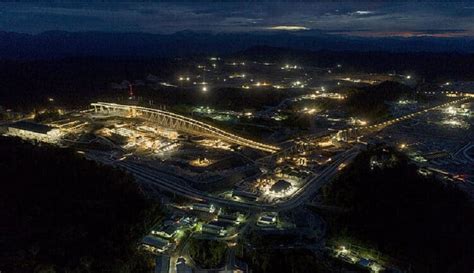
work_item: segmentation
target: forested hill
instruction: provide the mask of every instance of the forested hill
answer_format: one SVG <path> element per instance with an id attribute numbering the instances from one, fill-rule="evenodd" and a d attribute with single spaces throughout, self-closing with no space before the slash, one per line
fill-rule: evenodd
<path id="1" fill-rule="evenodd" d="M 474 210 L 465 193 L 451 184 L 446 184 L 432 177 L 426 177 L 419 174 L 415 165 L 410 164 L 406 156 L 389 147 L 380 146 L 371 149 L 357 156 L 352 164 L 332 183 L 323 189 L 325 204 L 342 208 L 346 212 L 328 217 L 331 237 L 340 243 L 353 244 L 376 250 L 400 263 L 400 267 L 412 272 L 441 273 L 471 272 L 474 267 Z"/>
<path id="2" fill-rule="evenodd" d="M 306 49 L 297 49 L 289 47 L 281 47 L 265 46 L 259 45 L 228 55 L 233 58 L 243 58 L 265 62 L 286 63 L 284 62 L 297 63 L 304 66 L 332 67 L 338 64 L 342 65 L 345 71 L 377 73 L 392 73 L 411 74 L 416 77 L 428 81 L 436 81 L 469 80 L 474 78 L 474 54 L 470 53 L 448 52 L 432 52 L 428 51 L 410 52 L 411 51 L 398 52 L 379 50 L 358 51 L 354 48 L 350 48 L 343 50 L 339 50 L 332 48 L 314 51 Z"/>
<path id="3" fill-rule="evenodd" d="M 407 99 L 416 99 L 421 96 L 417 94 L 414 89 L 406 85 L 397 82 L 387 81 L 379 84 L 356 88 L 346 90 L 348 98 L 345 102 L 348 111 L 351 115 L 361 117 L 372 121 L 373 122 L 391 118 L 390 114 L 389 107 L 385 102 L 396 101 L 402 98 Z"/>
<path id="4" fill-rule="evenodd" d="M 388 37 L 384 38 L 350 37 L 342 35 L 333 35 L 315 30 L 291 33 L 283 31 L 265 32 L 249 32 L 215 33 L 203 31 L 185 31 L 168 34 L 157 34 L 138 32 L 104 32 L 90 31 L 82 32 L 48 31 L 33 35 L 22 33 L 0 31 L 0 59 L 44 59 L 91 56 L 107 57 L 182 57 L 196 55 L 219 55 L 233 53 L 254 46 L 263 46 L 278 47 L 317 51 L 322 50 L 332 50 L 341 51 L 348 50 L 361 51 L 412 52 L 474 52 L 474 41 L 468 37 L 446 38 L 441 39 L 426 37 L 414 37 L 408 38 Z"/>
<path id="5" fill-rule="evenodd" d="M 16 139 L 0 137 L 0 164 L 1 176 L 0 203 L 1 220 L 0 229 L 0 271 L 8 272 L 150 272 L 145 257 L 137 251 L 137 243 L 152 223 L 160 218 L 161 214 L 158 205 L 146 200 L 139 191 L 132 177 L 112 168 L 99 165 L 82 157 L 70 150 L 62 149 L 47 145 L 36 146 Z"/>

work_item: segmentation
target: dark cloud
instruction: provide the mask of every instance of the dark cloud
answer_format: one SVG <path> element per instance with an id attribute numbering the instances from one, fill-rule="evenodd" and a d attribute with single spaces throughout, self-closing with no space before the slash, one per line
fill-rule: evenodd
<path id="1" fill-rule="evenodd" d="M 447 34 L 473 36 L 474 30 L 474 16 L 472 3 L 415 2 L 415 3 L 394 1 L 390 2 L 373 1 L 371 2 L 301 2 L 297 3 L 283 2 L 272 3 L 258 2 L 227 2 L 221 3 L 213 2 L 171 2 L 149 3 L 109 2 L 63 3 L 59 2 L 45 3 L 0 3 L 0 30 L 34 33 L 50 30 L 83 31 L 93 30 L 122 32 L 127 31 L 158 33 L 171 33 L 183 30 L 201 30 L 223 32 L 248 31 L 264 31 L 280 26 L 297 26 L 303 29 L 315 29 L 332 33 L 343 33 L 347 35 L 383 36 L 385 32 L 388 36 L 404 35 L 409 32 L 419 35 L 443 35 Z"/>

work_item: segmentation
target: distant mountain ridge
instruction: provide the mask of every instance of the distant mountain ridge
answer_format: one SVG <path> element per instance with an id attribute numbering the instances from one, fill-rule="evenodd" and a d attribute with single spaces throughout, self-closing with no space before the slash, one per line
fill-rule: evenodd
<path id="1" fill-rule="evenodd" d="M 431 38 L 427 37 L 409 38 L 366 38 L 332 35 L 317 30 L 296 33 L 282 32 L 223 33 L 184 31 L 171 34 L 93 32 L 74 32 L 52 31 L 40 33 L 35 35 L 11 32 L 0 32 L 0 59 L 42 59 L 89 56 L 120 57 L 177 57 L 204 54 L 228 54 L 241 51 L 254 46 L 266 46 L 316 51 L 321 50 L 346 51 L 370 51 L 415 52 L 421 51 L 432 52 L 453 52 L 474 53 L 474 39 L 464 38 Z"/>

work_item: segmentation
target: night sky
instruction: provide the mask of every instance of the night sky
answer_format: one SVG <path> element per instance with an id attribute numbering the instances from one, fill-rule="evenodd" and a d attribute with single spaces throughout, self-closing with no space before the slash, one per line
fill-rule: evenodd
<path id="1" fill-rule="evenodd" d="M 474 37 L 474 3 L 470 2 L 441 3 L 425 2 L 412 3 L 393 1 L 389 3 L 366 2 L 368 3 L 324 1 L 320 3 L 248 3 L 244 2 L 216 3 L 201 2 L 197 3 L 182 2 L 178 3 L 169 2 L 163 3 L 89 3 L 85 4 L 75 3 L 0 3 L 0 31 L 8 31 L 34 34 L 50 30 L 81 31 L 134 32 L 159 33 L 172 33 L 184 30 L 222 32 L 282 31 L 315 30 L 327 33 L 369 37 L 385 37 L 389 36 L 416 37 L 426 36 L 433 37 Z"/>

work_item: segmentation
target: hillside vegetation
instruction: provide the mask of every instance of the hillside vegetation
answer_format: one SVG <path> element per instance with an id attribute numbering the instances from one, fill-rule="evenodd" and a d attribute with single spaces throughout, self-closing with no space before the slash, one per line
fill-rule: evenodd
<path id="1" fill-rule="evenodd" d="M 332 239 L 342 242 L 352 243 L 374 249 L 393 258 L 406 268 L 411 268 L 412 272 L 436 272 L 445 273 L 470 272 L 474 266 L 474 215 L 474 209 L 464 193 L 451 184 L 446 184 L 432 177 L 426 177 L 418 174 L 417 167 L 409 163 L 405 155 L 387 147 L 376 147 L 359 155 L 351 165 L 340 175 L 338 179 L 322 190 L 325 204 L 342 208 L 348 212 L 328 216 Z M 379 162 L 375 167 L 371 161 Z"/>
<path id="2" fill-rule="evenodd" d="M 158 206 L 145 199 L 139 191 L 132 177 L 110 167 L 102 166 L 81 157 L 70 150 L 62 149 L 47 145 L 36 146 L 16 139 L 0 137 L 0 168 L 2 175 L 2 188 L 0 192 L 1 231 L 0 250 L 0 271 L 6 272 L 149 272 L 150 268 L 147 258 L 137 251 L 137 243 L 152 223 L 159 219 L 161 214 Z"/>

